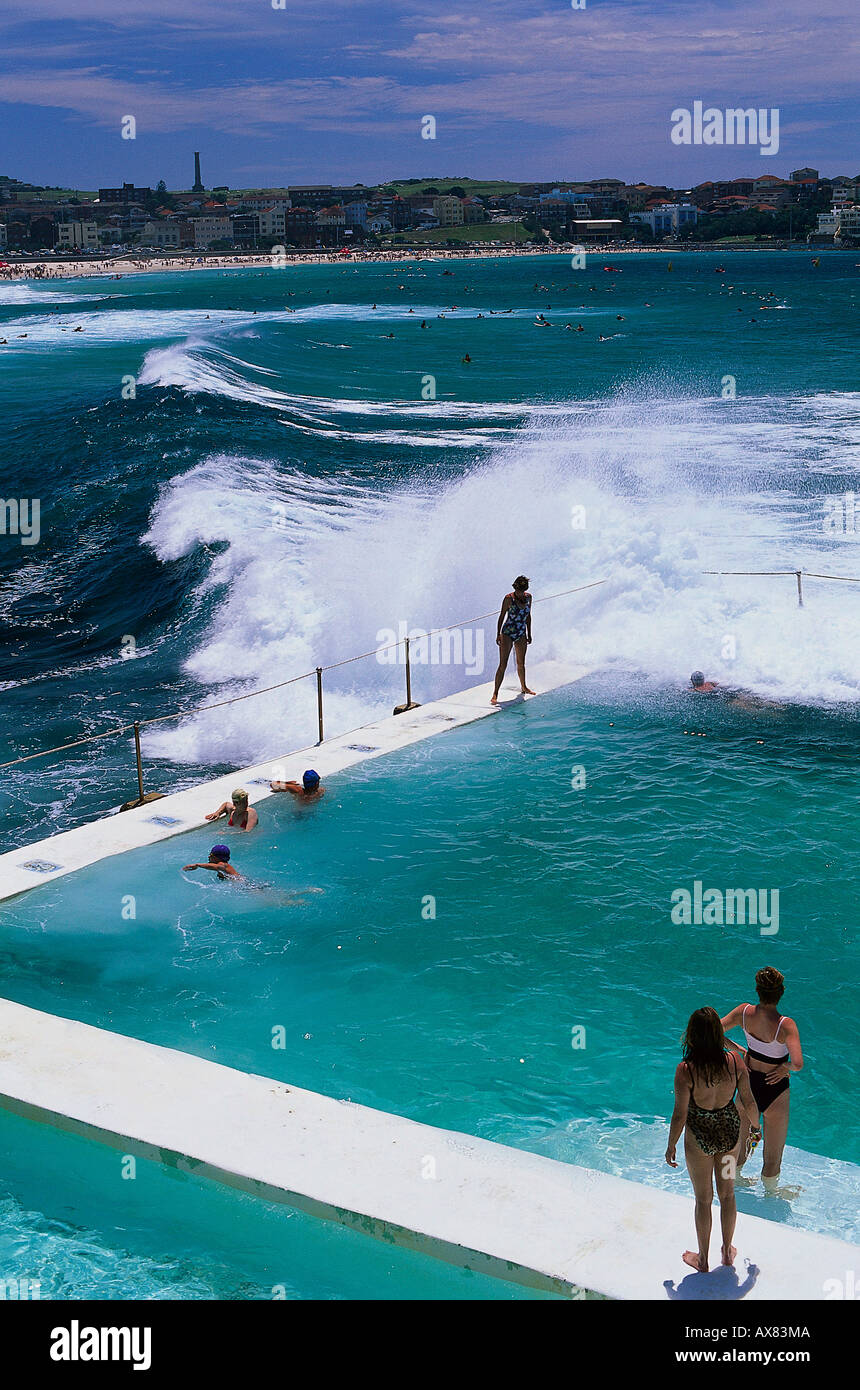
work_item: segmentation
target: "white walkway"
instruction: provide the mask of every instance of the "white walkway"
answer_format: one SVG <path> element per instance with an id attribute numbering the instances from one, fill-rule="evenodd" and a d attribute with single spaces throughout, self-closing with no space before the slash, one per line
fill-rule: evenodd
<path id="1" fill-rule="evenodd" d="M 707 1276 L 694 1274 L 680 1261 L 693 1236 L 693 1200 L 332 1098 L 0 1000 L 0 1104 L 17 1113 L 106 1142 L 124 1154 L 142 1156 L 281 1202 L 387 1241 L 522 1284 L 569 1295 L 579 1290 L 620 1299 L 692 1297 L 810 1300 L 825 1298 L 827 1280 L 841 1280 L 857 1267 L 857 1247 L 751 1216 L 738 1217 L 736 1273 L 720 1269 Z"/>

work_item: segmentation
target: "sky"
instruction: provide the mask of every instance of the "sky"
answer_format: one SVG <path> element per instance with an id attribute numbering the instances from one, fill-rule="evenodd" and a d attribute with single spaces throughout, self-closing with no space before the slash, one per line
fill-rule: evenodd
<path id="1" fill-rule="evenodd" d="M 0 0 L 0 173 L 41 184 L 91 189 L 123 182 L 188 189 L 193 179 L 193 151 L 200 150 L 204 184 L 238 188 L 298 183 L 371 184 L 394 178 L 494 178 L 541 181 L 613 177 L 686 188 L 706 179 L 777 174 L 810 164 L 828 176 L 858 173 L 857 118 L 858 27 L 853 4 L 841 0 L 574 0 L 456 0 L 27 0 Z M 698 102 L 719 108 L 752 107 L 779 110 L 779 151 L 768 157 L 756 147 L 677 145 L 670 140 L 672 111 Z M 122 139 L 123 119 L 134 116 L 135 139 Z M 435 139 L 421 138 L 425 116 L 435 119 Z"/>

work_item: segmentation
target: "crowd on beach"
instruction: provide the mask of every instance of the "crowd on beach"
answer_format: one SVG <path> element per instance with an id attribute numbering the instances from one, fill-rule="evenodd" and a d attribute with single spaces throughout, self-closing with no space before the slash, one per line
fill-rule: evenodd
<path id="1" fill-rule="evenodd" d="M 18 261 L 0 266 L 0 279 L 16 281 L 32 279 L 41 280 L 108 276 L 114 278 L 140 273 L 185 270 L 222 270 L 242 268 L 278 268 L 306 264 L 319 265 L 393 263 L 409 260 L 492 259 L 499 257 L 571 254 L 584 248 L 571 246 L 517 246 L 494 243 L 490 245 L 465 245 L 456 249 L 431 246 L 351 251 L 347 256 L 337 251 L 254 252 L 230 254 L 135 257 L 129 254 L 112 258 L 42 262 Z M 663 254 L 663 248 L 589 244 L 586 251 L 592 255 L 628 254 L 632 251 Z"/>

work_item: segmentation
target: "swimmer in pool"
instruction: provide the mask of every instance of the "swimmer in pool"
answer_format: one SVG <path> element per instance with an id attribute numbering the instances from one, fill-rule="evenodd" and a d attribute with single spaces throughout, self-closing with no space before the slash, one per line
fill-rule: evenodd
<path id="1" fill-rule="evenodd" d="M 706 680 L 702 671 L 694 671 L 690 678 L 691 688 L 689 693 L 717 694 L 728 704 L 738 708 L 761 711 L 780 710 L 785 708 L 777 703 L 740 688 L 726 687 L 717 682 Z"/>
<path id="2" fill-rule="evenodd" d="M 230 857 L 229 847 L 222 845 L 215 845 L 210 851 L 208 863 L 194 863 L 183 865 L 183 871 L 192 871 L 200 868 L 215 871 L 220 879 L 224 880 L 230 877 L 240 878 L 243 876 L 229 863 Z"/>
<path id="3" fill-rule="evenodd" d="M 718 683 L 711 681 L 706 681 L 704 674 L 700 671 L 695 671 L 691 674 L 690 681 L 692 690 L 698 693 L 710 693 L 720 689 Z"/>
<path id="4" fill-rule="evenodd" d="M 213 821 L 218 819 L 225 814 L 229 815 L 228 825 L 233 828 L 248 831 L 256 827 L 258 823 L 258 814 L 249 804 L 248 792 L 240 788 L 232 792 L 230 801 L 223 802 L 215 812 L 206 815 L 206 820 Z"/>
<path id="5" fill-rule="evenodd" d="M 308 803 L 317 800 L 324 795 L 325 790 L 321 783 L 319 774 L 314 769 L 308 769 L 303 773 L 302 784 L 295 781 L 272 781 L 270 785 L 273 792 L 286 791 L 295 796 L 299 802 Z"/>

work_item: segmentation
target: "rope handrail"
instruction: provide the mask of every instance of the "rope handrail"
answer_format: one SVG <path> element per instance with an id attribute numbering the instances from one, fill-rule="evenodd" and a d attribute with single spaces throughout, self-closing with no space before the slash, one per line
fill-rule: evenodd
<path id="1" fill-rule="evenodd" d="M 804 577 L 813 577 L 844 582 L 860 582 L 860 577 L 842 576 L 812 572 L 795 568 L 791 569 L 774 571 L 702 571 L 702 575 L 767 576 L 795 576 L 800 574 Z"/>
<path id="2" fill-rule="evenodd" d="M 401 646 L 410 639 L 406 637 L 387 645 L 307 672 L 271 686 L 251 691 L 216 702 L 132 722 L 95 735 L 0 763 L 0 770 L 58 752 L 78 747 L 110 737 L 133 731 L 152 724 L 195 715 L 280 689 L 308 678 Z M 428 631 L 414 640 L 421 641 L 437 633 L 446 631 L 496 616 L 496 609 L 487 614 L 474 616 L 449 625 Z M 535 600 L 540 603 L 605 584 L 609 579 L 603 579 Z"/>
<path id="3" fill-rule="evenodd" d="M 281 689 L 316 675 L 319 681 L 323 673 L 384 652 L 393 650 L 411 641 L 420 642 L 438 634 L 497 616 L 495 610 L 424 632 L 415 637 L 407 636 L 387 645 L 314 669 L 273 685 L 193 708 L 183 709 L 122 725 L 100 733 L 0 763 L 0 770 L 133 731 L 137 742 L 140 728 L 157 723 L 199 714 Z M 701 571 L 703 575 L 763 577 L 774 576 L 803 576 L 843 582 L 860 582 L 860 577 L 829 575 L 795 569 L 769 571 Z M 535 599 L 536 604 L 582 592 L 609 582 L 608 577 L 603 579 Z"/>

